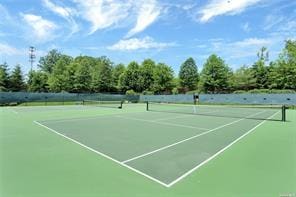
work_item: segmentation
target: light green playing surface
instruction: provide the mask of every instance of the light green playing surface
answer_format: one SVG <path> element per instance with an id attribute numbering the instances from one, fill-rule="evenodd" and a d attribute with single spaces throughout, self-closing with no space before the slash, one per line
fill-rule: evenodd
<path id="1" fill-rule="evenodd" d="M 264 110 L 248 111 L 245 117 L 231 117 L 196 115 L 150 111 L 145 111 L 145 105 L 139 104 L 123 105 L 123 109 L 78 106 L 45 106 L 0 108 L 0 171 L 0 196 L 75 196 L 254 196 L 277 196 L 296 193 L 296 110 L 287 110 L 287 122 L 280 122 L 280 111 L 274 110 Z M 271 120 L 263 120 L 271 116 Z"/>

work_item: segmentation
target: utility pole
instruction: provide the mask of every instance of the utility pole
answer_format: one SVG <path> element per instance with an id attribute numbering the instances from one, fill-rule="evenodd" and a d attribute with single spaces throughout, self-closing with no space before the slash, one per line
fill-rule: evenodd
<path id="1" fill-rule="evenodd" d="M 31 65 L 31 67 L 30 71 L 34 70 L 33 69 L 33 63 L 35 62 L 36 56 L 35 54 L 36 48 L 32 46 L 30 46 L 29 49 L 29 61 Z"/>

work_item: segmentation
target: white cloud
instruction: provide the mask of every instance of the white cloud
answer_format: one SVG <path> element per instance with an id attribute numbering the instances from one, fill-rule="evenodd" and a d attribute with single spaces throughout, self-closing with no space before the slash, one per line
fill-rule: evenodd
<path id="1" fill-rule="evenodd" d="M 246 23 L 242 25 L 242 29 L 246 32 L 250 32 L 251 29 L 248 22 L 246 22 Z"/>
<path id="2" fill-rule="evenodd" d="M 236 60 L 244 60 L 246 65 L 247 64 L 252 64 L 257 58 L 257 52 L 259 51 L 261 47 L 266 47 L 269 52 L 270 58 L 270 60 L 274 59 L 279 54 L 275 51 L 278 51 L 281 42 L 282 44 L 283 40 L 278 40 L 277 38 L 269 37 L 267 38 L 251 38 L 245 39 L 241 41 L 231 42 L 233 43 L 227 43 L 224 47 L 220 52 L 225 57 L 229 59 Z"/>
<path id="3" fill-rule="evenodd" d="M 61 16 L 65 18 L 67 18 L 71 16 L 73 12 L 73 9 L 67 7 L 63 7 L 59 6 L 56 5 L 49 0 L 43 0 L 43 2 L 44 6 L 48 8 L 48 9 Z"/>
<path id="4" fill-rule="evenodd" d="M 134 38 L 123 40 L 121 40 L 117 43 L 113 45 L 108 47 L 109 50 L 128 51 L 138 50 L 143 49 L 161 49 L 176 45 L 173 43 L 166 43 L 156 42 L 150 37 L 145 37 L 142 39 Z"/>
<path id="5" fill-rule="evenodd" d="M 271 44 L 271 40 L 267 39 L 253 38 L 246 38 L 248 39 L 244 39 L 244 40 L 231 43 L 229 44 L 232 46 L 240 48 L 240 47 L 244 48 L 242 47 L 260 47 L 265 46 Z"/>
<path id="6" fill-rule="evenodd" d="M 160 8 L 158 4 L 157 6 L 157 1 L 155 0 L 147 0 L 145 1 L 140 1 L 141 4 L 139 8 L 138 9 L 138 15 L 136 24 L 128 33 L 126 37 L 130 37 L 144 30 L 153 23 L 157 19 L 160 14 Z"/>
<path id="7" fill-rule="evenodd" d="M 269 48 L 270 47 L 274 44 L 274 42 L 270 37 L 269 39 L 263 38 L 249 38 L 239 41 L 222 43 L 220 48 L 218 49 L 219 53 L 224 54 L 226 54 L 224 56 L 229 58 L 232 59 L 242 58 L 251 57 L 256 57 L 256 55 L 259 49 L 264 46 L 265 47 Z"/>
<path id="8" fill-rule="evenodd" d="M 249 7 L 258 3 L 263 0 L 211 0 L 211 1 L 199 10 L 197 13 L 201 15 L 199 19 L 200 22 L 205 23 L 209 21 L 211 19 L 217 16 L 226 14 L 229 15 L 234 15 L 238 14 L 242 12 L 248 7 Z"/>
<path id="9" fill-rule="evenodd" d="M 91 34 L 95 32 L 99 29 L 104 29 L 113 26 L 117 24 L 128 16 L 128 10 L 131 6 L 130 1 L 127 0 L 124 2 L 116 0 L 74 0 L 75 2 L 79 4 L 80 10 L 80 14 L 83 17 L 92 24 L 92 26 L 89 34 Z"/>
<path id="10" fill-rule="evenodd" d="M 256 59 L 256 55 L 259 49 L 264 46 L 268 48 L 268 50 L 272 50 L 283 40 L 279 40 L 273 37 L 263 38 L 259 38 L 253 37 L 255 38 L 248 38 L 241 40 L 233 41 L 229 41 L 221 39 L 212 39 L 200 42 L 200 44 L 207 43 L 208 47 L 204 49 L 205 54 L 208 55 L 214 53 L 215 53 L 223 57 L 227 60 L 233 59 L 238 60 L 243 59 L 248 60 L 248 58 L 253 59 L 251 60 Z"/>
<path id="11" fill-rule="evenodd" d="M 76 33 L 79 29 L 79 27 L 73 18 L 73 15 L 75 15 L 77 11 L 72 8 L 59 6 L 55 4 L 49 0 L 43 0 L 43 2 L 44 6 L 53 12 L 62 17 L 66 19 L 70 25 L 71 27 L 71 34 Z"/>
<path id="12" fill-rule="evenodd" d="M 284 25 L 279 28 L 280 31 L 295 33 L 296 33 L 296 20 L 292 21 L 287 21 Z"/>
<path id="13" fill-rule="evenodd" d="M 285 17 L 274 14 L 272 15 L 268 15 L 266 16 L 263 29 L 265 30 L 269 30 L 275 26 L 276 26 L 281 23 L 285 20 Z"/>
<path id="14" fill-rule="evenodd" d="M 6 8 L 0 4 L 0 25 L 4 24 L 8 22 L 12 22 L 10 21 L 12 20 L 10 15 Z"/>
<path id="15" fill-rule="evenodd" d="M 14 55 L 18 55 L 22 54 L 22 51 L 21 51 L 14 47 L 4 43 L 0 43 L 0 55 L 10 55 L 10 56 Z"/>
<path id="16" fill-rule="evenodd" d="M 273 14 L 267 15 L 264 22 L 264 26 L 263 29 L 268 32 L 273 37 L 278 39 L 279 40 L 283 40 L 292 39 L 296 37 L 296 15 L 292 13 L 288 13 L 284 15 L 283 14 L 279 14 L 275 13 Z M 296 13 L 296 9 L 294 12 Z"/>
<path id="17" fill-rule="evenodd" d="M 32 32 L 29 33 L 33 34 L 35 40 L 41 42 L 47 41 L 52 39 L 54 36 L 54 32 L 57 28 L 57 25 L 54 23 L 39 16 L 31 14 L 21 14 L 23 18 L 24 21 L 32 28 Z"/>
<path id="18" fill-rule="evenodd" d="M 191 3 L 193 4 L 186 4 L 181 6 L 182 9 L 186 11 L 191 9 L 195 7 L 197 5 L 195 4 Z"/>
<path id="19" fill-rule="evenodd" d="M 83 18 L 87 21 L 91 23 L 91 28 L 89 34 L 93 34 L 95 32 L 99 30 L 110 28 L 127 27 L 134 23 L 133 27 L 127 32 L 126 38 L 134 35 L 145 30 L 149 26 L 154 22 L 155 22 L 160 15 L 161 11 L 161 7 L 156 0 L 71 0 L 77 4 L 77 14 Z M 43 0 L 48 1 L 50 0 Z"/>

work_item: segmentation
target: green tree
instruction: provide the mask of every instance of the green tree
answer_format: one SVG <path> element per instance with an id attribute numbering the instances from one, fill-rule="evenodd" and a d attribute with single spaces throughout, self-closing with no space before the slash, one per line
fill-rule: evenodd
<path id="1" fill-rule="evenodd" d="M 260 89 L 267 88 L 268 86 L 268 67 L 266 66 L 266 62 L 268 62 L 269 55 L 267 49 L 268 48 L 262 47 L 258 53 L 257 54 L 258 59 L 252 67 L 253 76 L 256 80 L 256 87 L 254 87 Z"/>
<path id="2" fill-rule="evenodd" d="M 285 47 L 280 55 L 278 60 L 273 64 L 272 64 L 269 75 L 270 87 L 270 88 L 285 89 L 292 89 L 296 90 L 296 40 L 287 40 L 285 44 Z"/>
<path id="3" fill-rule="evenodd" d="M 251 69 L 246 66 L 242 66 L 242 67 L 235 71 L 233 78 L 233 85 L 235 90 L 243 90 L 247 91 L 255 88 L 256 86 L 256 80 L 253 76 L 253 72 L 252 69 Z"/>
<path id="4" fill-rule="evenodd" d="M 77 80 L 77 71 L 80 64 L 74 61 L 70 61 L 70 63 L 65 66 L 65 70 L 64 70 L 63 74 L 68 85 L 64 91 L 71 92 L 77 92 L 77 86 L 76 88 L 75 84 Z"/>
<path id="5" fill-rule="evenodd" d="M 0 92 L 4 91 L 8 91 L 9 89 L 9 76 L 8 67 L 7 63 L 3 63 L 5 64 L 0 64 Z"/>
<path id="6" fill-rule="evenodd" d="M 28 75 L 28 81 L 27 83 L 28 87 L 27 87 L 29 92 L 47 92 L 48 90 L 47 86 L 47 81 L 48 79 L 47 74 L 41 71 L 36 71 L 32 70 L 34 71 L 30 71 Z"/>
<path id="7" fill-rule="evenodd" d="M 174 87 L 173 82 L 174 78 L 174 74 L 173 69 L 169 66 L 165 64 L 161 63 L 157 64 L 154 70 L 153 75 L 154 84 L 153 85 L 153 91 L 156 93 L 171 93 L 171 92 Z"/>
<path id="8" fill-rule="evenodd" d="M 151 90 L 154 82 L 153 76 L 153 72 L 156 66 L 154 61 L 150 59 L 147 59 L 143 61 L 141 66 L 140 69 L 140 77 L 141 75 L 140 82 L 140 86 L 141 86 L 143 90 Z"/>
<path id="9" fill-rule="evenodd" d="M 55 92 L 68 91 L 72 89 L 73 89 L 73 84 L 70 83 L 68 73 L 68 68 L 72 61 L 73 61 L 72 57 L 64 55 L 62 55 L 59 60 L 55 63 L 53 67 L 52 72 L 49 76 L 48 81 L 48 83 L 50 91 Z"/>
<path id="10" fill-rule="evenodd" d="M 20 65 L 16 65 L 11 74 L 9 78 L 9 87 L 11 91 L 23 91 L 25 90 L 25 86 L 23 74 L 21 70 L 21 69 Z"/>
<path id="11" fill-rule="evenodd" d="M 120 88 L 119 85 L 119 81 L 120 75 L 124 73 L 126 69 L 125 68 L 124 64 L 120 64 L 116 65 L 113 69 L 112 72 L 113 83 L 117 90 L 121 89 Z"/>
<path id="12" fill-rule="evenodd" d="M 228 92 L 230 89 L 230 83 L 229 79 L 231 75 L 231 71 L 230 69 L 224 62 L 221 58 L 214 54 L 210 56 L 209 57 L 204 65 L 203 69 L 201 73 L 201 81 L 200 85 L 202 90 L 207 93 L 221 93 Z"/>
<path id="13" fill-rule="evenodd" d="M 87 61 L 88 60 L 84 60 L 79 63 L 74 63 L 74 67 L 76 68 L 75 72 L 74 83 L 74 92 L 82 93 L 89 92 L 90 92 L 91 88 L 91 75 L 89 71 L 90 71 L 90 66 Z"/>
<path id="14" fill-rule="evenodd" d="M 199 79 L 199 76 L 197 66 L 193 58 L 190 57 L 182 64 L 180 69 L 179 74 L 180 85 L 182 89 L 186 92 L 191 90 L 195 90 L 197 88 L 197 84 Z"/>
<path id="15" fill-rule="evenodd" d="M 113 63 L 107 57 L 103 56 L 101 57 L 96 59 L 96 63 L 94 67 L 92 69 L 92 83 L 91 81 L 92 90 L 95 92 L 107 92 L 112 91 L 114 90 L 113 75 L 112 76 L 113 68 Z"/>
<path id="16" fill-rule="evenodd" d="M 89 92 L 93 91 L 92 89 L 92 85 L 93 75 L 98 74 L 95 72 L 96 62 L 96 58 L 88 56 L 77 56 L 67 68 L 66 71 L 65 76 L 66 74 L 68 83 L 73 85 L 68 86 L 71 88 L 67 91 L 79 93 L 80 92 Z"/>
<path id="17" fill-rule="evenodd" d="M 113 77 L 112 79 L 113 63 L 106 57 L 101 57 L 100 59 L 101 65 L 99 70 L 99 74 L 100 82 L 98 88 L 101 92 L 108 92 L 114 90 Z"/>
<path id="18" fill-rule="evenodd" d="M 141 72 L 140 71 L 140 67 L 137 62 L 133 61 L 127 67 L 126 71 L 121 75 L 119 80 L 120 86 L 123 91 L 129 90 L 133 90 L 137 92 L 141 92 L 143 89 L 140 84 L 141 84 L 140 79 L 141 81 L 141 75 L 140 77 Z"/>
<path id="19" fill-rule="evenodd" d="M 38 67 L 43 71 L 47 73 L 52 73 L 54 66 L 57 62 L 62 56 L 62 54 L 55 49 L 54 49 L 50 51 L 49 52 L 45 57 L 41 57 L 39 61 Z"/>

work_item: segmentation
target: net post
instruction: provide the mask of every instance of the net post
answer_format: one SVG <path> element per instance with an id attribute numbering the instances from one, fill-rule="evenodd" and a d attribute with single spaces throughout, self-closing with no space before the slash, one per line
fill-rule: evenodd
<path id="1" fill-rule="evenodd" d="M 123 101 L 121 101 L 120 104 L 119 109 L 122 109 L 123 105 Z"/>
<path id="2" fill-rule="evenodd" d="M 286 120 L 286 107 L 284 104 L 282 107 L 282 121 L 285 122 Z"/>
<path id="3" fill-rule="evenodd" d="M 146 101 L 146 111 L 149 111 L 149 103 L 150 102 Z"/>

